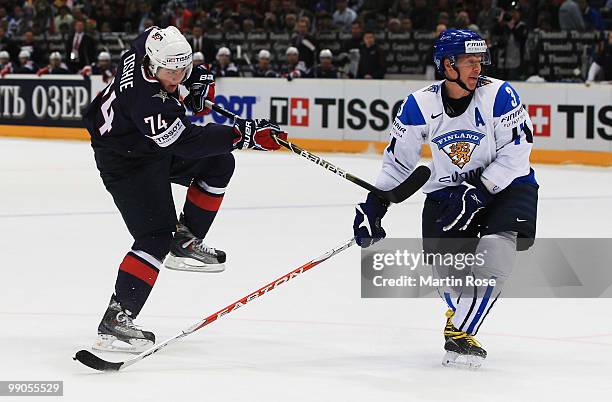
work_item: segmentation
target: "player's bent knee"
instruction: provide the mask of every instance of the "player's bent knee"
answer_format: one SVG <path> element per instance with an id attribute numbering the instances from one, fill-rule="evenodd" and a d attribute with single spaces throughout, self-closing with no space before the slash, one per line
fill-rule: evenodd
<path id="1" fill-rule="evenodd" d="M 168 253 L 169 253 L 172 240 L 172 231 L 156 232 L 136 239 L 132 247 L 134 250 L 142 250 L 150 254 L 162 262 Z"/>

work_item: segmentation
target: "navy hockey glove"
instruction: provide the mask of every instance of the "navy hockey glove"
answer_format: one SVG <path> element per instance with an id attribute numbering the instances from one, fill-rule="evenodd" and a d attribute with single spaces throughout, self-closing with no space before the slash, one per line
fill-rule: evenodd
<path id="1" fill-rule="evenodd" d="M 188 78 L 184 83 L 189 91 L 189 95 L 185 99 L 185 104 L 192 110 L 195 115 L 200 116 L 210 113 L 211 109 L 207 108 L 204 101 L 208 100 L 214 103 L 215 93 L 215 84 L 213 74 L 203 65 L 197 65 L 193 70 Z"/>
<path id="2" fill-rule="evenodd" d="M 381 220 L 386 213 L 389 205 L 388 202 L 371 193 L 369 193 L 365 202 L 357 205 L 355 209 L 356 213 L 353 225 L 355 239 L 358 245 L 362 247 L 368 247 L 381 239 L 386 237 L 386 233 L 381 224 Z"/>
<path id="3" fill-rule="evenodd" d="M 277 124 L 265 119 L 250 120 L 237 117 L 234 122 L 233 126 L 235 137 L 233 143 L 233 149 L 253 149 L 265 151 L 274 150 L 278 150 L 281 146 L 272 136 L 277 136 L 283 140 L 287 140 L 288 134 L 280 128 Z"/>
<path id="4" fill-rule="evenodd" d="M 462 231 L 467 229 L 477 212 L 484 208 L 493 197 L 479 179 L 475 187 L 470 188 L 463 184 L 454 189 L 448 199 L 443 202 L 442 214 L 439 221 L 442 225 L 443 231 L 456 230 Z"/>

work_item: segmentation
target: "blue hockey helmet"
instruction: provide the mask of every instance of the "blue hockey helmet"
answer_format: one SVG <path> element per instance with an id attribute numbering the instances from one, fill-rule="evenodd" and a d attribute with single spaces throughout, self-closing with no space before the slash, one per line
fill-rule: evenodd
<path id="1" fill-rule="evenodd" d="M 482 55 L 481 64 L 489 65 L 491 61 L 490 55 L 485 41 L 474 31 L 467 29 L 449 29 L 442 32 L 434 45 L 434 62 L 439 73 L 444 73 L 444 66 L 443 62 L 444 58 L 448 58 L 453 67 L 456 61 L 456 56 L 464 54 L 469 54 Z"/>

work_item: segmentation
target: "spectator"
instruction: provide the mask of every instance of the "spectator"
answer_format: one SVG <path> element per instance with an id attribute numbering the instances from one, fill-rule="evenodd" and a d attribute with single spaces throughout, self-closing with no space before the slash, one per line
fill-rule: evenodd
<path id="1" fill-rule="evenodd" d="M 76 6 L 72 8 L 72 15 L 74 19 L 74 21 L 80 21 L 84 23 L 86 23 L 87 19 L 87 16 L 83 14 L 82 9 L 80 6 Z"/>
<path id="2" fill-rule="evenodd" d="M 212 71 L 215 77 L 238 77 L 239 73 L 238 69 L 235 64 L 231 60 L 231 52 L 229 48 L 225 47 L 221 47 L 218 51 L 216 57 L 216 61 L 212 67 Z"/>
<path id="3" fill-rule="evenodd" d="M 192 57 L 193 65 L 193 67 L 204 64 L 205 60 L 204 55 L 200 52 L 195 52 Z"/>
<path id="4" fill-rule="evenodd" d="M 4 78 L 5 75 L 13 72 L 13 64 L 10 60 L 10 56 L 8 52 L 4 50 L 0 52 L 0 78 Z"/>
<path id="5" fill-rule="evenodd" d="M 342 52 L 349 53 L 351 49 L 359 49 L 363 39 L 363 29 L 361 23 L 356 21 L 351 26 L 351 38 L 345 41 L 342 46 Z"/>
<path id="6" fill-rule="evenodd" d="M 386 64 L 383 50 L 375 43 L 375 36 L 373 32 L 368 31 L 364 33 L 363 39 L 363 43 L 360 48 L 360 56 L 357 74 L 357 78 L 372 79 L 383 79 L 386 71 Z"/>
<path id="7" fill-rule="evenodd" d="M 75 32 L 69 36 L 65 44 L 66 54 L 69 55 L 69 66 L 72 71 L 78 71 L 84 67 L 94 62 L 95 58 L 96 45 L 94 39 L 86 33 L 84 31 L 84 23 L 81 21 L 75 21 L 74 26 Z"/>
<path id="8" fill-rule="evenodd" d="M 56 51 L 51 53 L 49 57 L 49 64 L 45 67 L 39 69 L 36 73 L 39 76 L 47 74 L 68 74 L 70 73 L 66 65 L 62 62 L 62 58 L 59 52 Z"/>
<path id="9" fill-rule="evenodd" d="M 449 26 L 450 22 L 450 17 L 448 12 L 441 12 L 438 14 L 437 25 L 444 25 Z"/>
<path id="10" fill-rule="evenodd" d="M 583 20 L 585 24 L 585 28 L 587 31 L 591 31 L 595 30 L 600 31 L 604 29 L 604 25 L 602 16 L 598 10 L 590 6 L 586 0 L 579 0 L 579 3 L 578 3 L 583 15 Z"/>
<path id="11" fill-rule="evenodd" d="M 296 14 L 292 13 L 286 13 L 284 17 L 284 31 L 291 34 L 292 33 L 296 30 L 297 17 Z"/>
<path id="12" fill-rule="evenodd" d="M 109 3 L 104 3 L 98 13 L 97 17 L 97 21 L 98 25 L 102 27 L 107 25 L 109 29 L 105 28 L 105 31 L 112 32 L 120 31 L 122 24 L 123 19 L 113 14 L 113 11 Z M 60 26 L 56 23 L 56 29 Z M 68 26 L 72 26 L 71 22 Z M 72 16 L 69 17 L 72 19 Z"/>
<path id="13" fill-rule="evenodd" d="M 333 64 L 333 55 L 330 49 L 322 49 L 319 55 L 319 63 L 316 67 L 312 69 L 311 76 L 313 78 L 339 78 L 338 71 Z"/>
<path id="14" fill-rule="evenodd" d="M 297 48 L 293 47 L 288 47 L 285 53 L 287 58 L 287 62 L 281 66 L 280 71 L 280 75 L 285 78 L 289 80 L 296 78 L 306 77 L 308 73 L 308 70 L 304 62 L 299 60 L 299 52 Z"/>
<path id="15" fill-rule="evenodd" d="M 414 0 L 414 7 L 411 12 L 410 17 L 412 21 L 415 30 L 425 30 L 429 31 L 433 30 L 434 26 L 434 14 L 430 8 L 429 8 L 426 0 Z"/>
<path id="16" fill-rule="evenodd" d="M 407 32 L 411 32 L 413 29 L 413 23 L 410 17 L 403 17 L 405 18 L 401 18 L 401 32 L 405 33 Z"/>
<path id="17" fill-rule="evenodd" d="M 17 55 L 19 51 L 14 41 L 11 40 L 6 34 L 6 30 L 0 26 L 0 51 L 6 51 L 10 54 L 11 61 L 16 62 L 17 60 Z"/>
<path id="18" fill-rule="evenodd" d="M 64 5 L 59 8 L 59 13 L 54 19 L 54 23 L 55 29 L 59 31 L 59 27 L 63 24 L 67 24 L 68 26 L 72 26 L 74 19 L 68 6 Z M 110 14 L 110 5 L 105 5 L 108 9 Z"/>
<path id="19" fill-rule="evenodd" d="M 253 77 L 266 78 L 273 78 L 278 77 L 277 72 L 273 70 L 271 66 L 270 61 L 271 56 L 269 50 L 262 49 L 258 54 L 258 61 L 257 65 L 253 69 Z"/>
<path id="20" fill-rule="evenodd" d="M 247 34 L 255 30 L 256 25 L 255 24 L 254 20 L 250 18 L 247 18 L 243 20 L 242 25 L 242 32 L 246 33 Z"/>
<path id="21" fill-rule="evenodd" d="M 154 22 L 152 19 L 148 18 L 147 18 L 145 19 L 144 20 L 142 24 L 143 30 L 143 31 L 148 29 L 153 26 L 154 26 Z"/>
<path id="22" fill-rule="evenodd" d="M 350 29 L 351 25 L 357 17 L 357 13 L 353 10 L 349 8 L 346 0 L 336 0 L 336 11 L 332 14 L 333 22 L 340 30 L 347 31 Z"/>
<path id="23" fill-rule="evenodd" d="M 388 27 L 387 28 L 388 32 L 392 33 L 397 34 L 402 32 L 402 28 L 400 20 L 397 18 L 391 18 L 388 23 Z"/>
<path id="24" fill-rule="evenodd" d="M 33 31 L 27 30 L 29 31 L 24 32 L 21 46 L 19 51 L 26 50 L 29 52 L 31 60 L 35 63 L 39 65 L 43 64 L 44 60 L 44 56 L 42 51 L 34 39 Z"/>
<path id="25" fill-rule="evenodd" d="M 0 52 L 0 71 L 2 71 L 6 66 L 10 64 L 10 56 L 8 52 L 9 51 L 3 50 L 1 51 Z"/>
<path id="26" fill-rule="evenodd" d="M 565 0 L 560 6 L 558 14 L 560 29 L 565 31 L 569 31 L 573 30 L 582 32 L 585 31 L 585 25 L 580 8 L 573 0 Z"/>
<path id="27" fill-rule="evenodd" d="M 205 37 L 204 38 L 202 26 L 198 25 L 195 25 L 192 30 L 193 37 L 190 42 L 193 52 L 200 52 L 204 55 L 204 59 L 206 63 L 212 63 L 215 58 L 216 50 L 213 42 Z"/>
<path id="28" fill-rule="evenodd" d="M 21 50 L 18 56 L 19 60 L 18 66 L 11 72 L 17 74 L 33 74 L 38 71 L 38 67 L 30 58 L 30 52 L 27 50 Z"/>
<path id="29" fill-rule="evenodd" d="M 482 8 L 478 15 L 477 24 L 485 35 L 488 36 L 492 33 L 491 32 L 496 25 L 499 17 L 502 12 L 502 9 L 498 7 L 492 5 L 492 0 L 482 0 Z"/>
<path id="30" fill-rule="evenodd" d="M 440 73 L 435 66 L 434 59 L 434 45 L 432 44 L 428 53 L 426 61 L 427 63 L 425 74 L 426 80 L 430 81 L 435 80 L 441 80 L 445 79 L 444 74 Z M 447 26 L 443 24 L 438 24 L 434 33 L 436 39 L 439 38 L 440 34 L 446 30 Z"/>
<path id="31" fill-rule="evenodd" d="M 608 34 L 607 42 L 600 53 L 596 56 L 589 69 L 587 78 L 587 82 L 596 81 L 612 81 L 612 30 Z"/>
<path id="32" fill-rule="evenodd" d="M 0 27 L 6 30 L 6 29 L 8 26 L 11 19 L 10 18 L 5 7 L 0 6 Z"/>
<path id="33" fill-rule="evenodd" d="M 333 22 L 332 15 L 326 11 L 321 11 L 317 13 L 316 20 L 316 26 L 317 32 L 327 32 L 332 31 L 336 28 Z"/>
<path id="34" fill-rule="evenodd" d="M 191 11 L 183 6 L 182 3 L 177 3 L 176 8 L 175 6 L 174 12 L 170 20 L 170 24 L 178 28 L 182 32 L 185 30 L 190 30 L 192 25 L 191 18 L 192 20 L 192 15 Z"/>
<path id="35" fill-rule="evenodd" d="M 85 67 L 79 71 L 79 74 L 83 75 L 84 77 L 88 77 L 92 75 L 101 75 L 105 83 L 110 82 L 116 74 L 117 66 L 112 63 L 111 56 L 108 52 L 104 51 L 100 52 L 97 58 L 97 63 L 93 63 Z"/>
<path id="36" fill-rule="evenodd" d="M 30 23 L 24 14 L 22 7 L 16 5 L 13 9 L 13 16 L 8 25 L 7 31 L 9 36 L 15 38 L 21 36 L 25 30 L 31 28 Z"/>
<path id="37" fill-rule="evenodd" d="M 238 27 L 235 20 L 233 18 L 229 17 L 223 21 L 222 27 L 222 31 L 226 33 L 232 33 L 237 31 Z"/>
<path id="38" fill-rule="evenodd" d="M 468 29 L 473 31 L 477 33 L 482 36 L 482 34 L 480 31 L 479 27 L 475 24 L 471 23 L 469 15 L 466 11 L 461 11 L 457 13 L 455 20 L 455 25 L 457 29 Z"/>
<path id="39" fill-rule="evenodd" d="M 521 12 L 519 7 L 515 7 L 509 12 L 503 12 L 500 16 L 498 24 L 494 29 L 492 33 L 494 40 L 494 55 L 500 78 L 507 80 L 517 80 L 523 73 L 523 59 L 525 47 L 525 43 L 527 39 L 527 27 L 525 23 L 521 18 Z"/>
<path id="40" fill-rule="evenodd" d="M 394 4 L 391 8 L 391 10 L 392 14 L 402 18 L 405 17 L 409 17 L 411 14 L 411 4 L 410 0 L 400 0 L 398 1 L 396 0 Z"/>
<path id="41" fill-rule="evenodd" d="M 300 59 L 306 64 L 307 68 L 311 68 L 314 63 L 317 45 L 317 41 L 308 33 L 310 28 L 310 20 L 304 17 L 299 19 L 297 26 L 297 31 L 291 41 L 291 44 L 298 49 Z"/>
<path id="42" fill-rule="evenodd" d="M 138 4 L 138 11 L 133 14 L 132 19 L 133 26 L 136 26 L 139 33 L 144 32 L 148 28 L 147 20 L 154 20 L 155 16 L 151 9 L 151 5 L 147 2 L 141 0 Z"/>

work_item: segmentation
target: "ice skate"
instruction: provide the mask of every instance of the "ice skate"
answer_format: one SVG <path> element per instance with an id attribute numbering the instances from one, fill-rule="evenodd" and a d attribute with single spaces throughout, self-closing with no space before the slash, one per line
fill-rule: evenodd
<path id="1" fill-rule="evenodd" d="M 130 311 L 123 309 L 113 296 L 98 328 L 98 337 L 92 348 L 93 350 L 108 351 L 115 351 L 133 353 L 139 353 L 153 346 L 155 342 L 155 335 L 151 332 L 142 330 L 136 326 L 133 322 Z"/>
<path id="2" fill-rule="evenodd" d="M 184 216 L 181 214 L 171 247 L 170 252 L 166 258 L 164 265 L 169 269 L 185 271 L 215 273 L 224 271 L 225 267 L 223 263 L 227 260 L 225 252 L 206 245 L 203 240 L 194 236 L 184 223 Z"/>
<path id="3" fill-rule="evenodd" d="M 442 362 L 442 366 L 453 366 L 475 370 L 481 367 L 487 355 L 486 351 L 482 348 L 480 344 L 473 336 L 466 333 L 455 328 L 452 322 L 452 318 L 455 312 L 449 309 L 446 313 L 447 321 L 444 331 L 445 343 L 444 349 L 447 350 Z"/>

